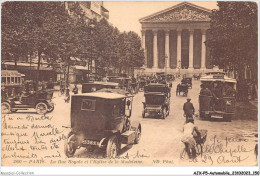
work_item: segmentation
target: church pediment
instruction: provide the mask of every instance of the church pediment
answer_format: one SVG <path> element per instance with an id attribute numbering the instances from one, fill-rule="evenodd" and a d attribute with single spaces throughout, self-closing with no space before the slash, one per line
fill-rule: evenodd
<path id="1" fill-rule="evenodd" d="M 140 19 L 140 22 L 171 22 L 198 21 L 210 21 L 210 17 L 209 16 L 211 12 L 208 10 L 198 6 L 194 5 L 190 3 L 185 2 L 180 4 L 179 4 L 163 11 L 159 12 L 144 18 Z"/>

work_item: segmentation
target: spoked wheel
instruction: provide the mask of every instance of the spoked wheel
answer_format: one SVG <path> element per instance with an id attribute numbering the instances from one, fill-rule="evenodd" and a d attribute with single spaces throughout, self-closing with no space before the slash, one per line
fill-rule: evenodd
<path id="1" fill-rule="evenodd" d="M 167 116 L 169 116 L 170 110 L 170 106 L 169 104 L 167 111 Z"/>
<path id="2" fill-rule="evenodd" d="M 115 136 L 113 136 L 109 138 L 106 150 L 106 156 L 109 158 L 116 158 L 117 154 L 118 156 L 119 148 L 119 142 L 117 136 L 113 135 Z"/>
<path id="3" fill-rule="evenodd" d="M 142 117 L 145 118 L 145 110 L 143 110 L 142 113 Z"/>
<path id="4" fill-rule="evenodd" d="M 76 137 L 71 131 L 68 136 L 68 139 L 65 141 L 64 148 L 65 155 L 68 157 L 73 157 L 73 155 L 74 155 L 77 148 L 76 143 Z"/>
<path id="5" fill-rule="evenodd" d="M 198 156 L 199 154 L 202 158 L 203 150 L 203 146 L 201 144 L 197 144 L 196 147 L 196 152 Z"/>
<path id="6" fill-rule="evenodd" d="M 180 159 L 183 160 L 187 158 L 189 158 L 189 157 L 187 153 L 186 148 L 183 148 L 183 149 L 180 154 Z"/>
<path id="7" fill-rule="evenodd" d="M 139 126 L 137 129 L 135 138 L 134 143 L 137 144 L 139 143 L 141 136 L 141 129 Z"/>
<path id="8" fill-rule="evenodd" d="M 5 102 L 1 103 L 1 113 L 6 114 L 10 113 L 11 111 L 11 106 L 8 102 Z"/>
<path id="9" fill-rule="evenodd" d="M 163 108 L 162 113 L 162 118 L 165 119 L 167 115 L 167 113 L 166 108 Z"/>
<path id="10" fill-rule="evenodd" d="M 224 117 L 224 121 L 229 122 L 231 122 L 232 116 L 233 115 L 228 114 L 224 114 L 223 119 Z"/>
<path id="11" fill-rule="evenodd" d="M 37 113 L 42 115 L 47 113 L 48 109 L 47 104 L 43 102 L 39 102 L 36 106 L 36 111 Z"/>
<path id="12" fill-rule="evenodd" d="M 52 112 L 54 109 L 54 105 L 50 105 L 48 109 L 48 112 Z"/>

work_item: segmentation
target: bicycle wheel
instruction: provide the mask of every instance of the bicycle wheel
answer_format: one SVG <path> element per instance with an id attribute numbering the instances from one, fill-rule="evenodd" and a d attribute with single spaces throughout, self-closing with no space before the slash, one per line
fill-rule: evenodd
<path id="1" fill-rule="evenodd" d="M 185 151 L 185 147 L 181 152 L 180 154 L 180 158 L 181 160 L 185 159 L 185 157 L 187 154 L 186 149 Z"/>
<path id="2" fill-rule="evenodd" d="M 203 148 L 201 144 L 196 144 L 196 153 L 197 155 L 201 155 L 201 158 L 203 153 Z"/>

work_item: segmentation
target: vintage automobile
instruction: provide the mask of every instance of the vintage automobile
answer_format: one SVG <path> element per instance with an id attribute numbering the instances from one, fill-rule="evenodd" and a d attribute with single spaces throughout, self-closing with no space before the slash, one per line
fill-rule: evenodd
<path id="1" fill-rule="evenodd" d="M 145 78 L 141 78 L 139 82 L 139 91 L 143 91 L 144 89 L 145 84 L 146 86 L 146 82 Z"/>
<path id="2" fill-rule="evenodd" d="M 159 115 L 164 119 L 169 115 L 170 109 L 170 88 L 166 85 L 164 84 L 152 83 L 144 87 L 144 90 L 145 102 L 143 102 L 143 108 L 142 117 L 144 118 L 146 117 L 146 113 L 149 114 L 155 115 Z"/>
<path id="3" fill-rule="evenodd" d="M 208 95 L 203 95 L 202 92 L 199 96 L 199 108 L 200 118 L 202 119 L 221 118 L 225 120 L 226 121 L 231 121 L 234 115 L 235 115 L 236 93 L 236 80 L 232 78 L 227 77 L 223 72 L 218 72 L 220 73 L 215 73 L 213 74 L 211 73 L 204 76 L 200 78 L 201 83 L 210 90 L 210 94 Z M 216 90 L 218 94 L 215 94 L 214 91 L 216 92 Z M 222 91 L 217 91 L 220 90 Z"/>
<path id="4" fill-rule="evenodd" d="M 189 74 L 185 74 L 184 76 L 183 74 L 183 79 L 181 81 L 182 84 L 187 84 L 189 88 L 192 88 L 192 81 L 193 75 Z"/>
<path id="5" fill-rule="evenodd" d="M 73 157 L 73 156 L 78 148 L 83 147 L 89 148 L 90 147 L 105 149 L 106 153 L 106 157 L 111 158 L 116 158 L 120 149 L 124 146 L 128 144 L 138 143 L 140 139 L 141 135 L 141 124 L 136 121 L 131 122 L 130 118 L 132 109 L 133 96 L 129 96 L 127 92 L 120 89 L 106 89 L 105 91 L 101 90 L 95 92 L 82 94 L 72 95 L 71 102 L 71 124 L 70 131 L 65 142 L 64 150 L 67 157 Z"/>
<path id="6" fill-rule="evenodd" d="M 178 94 L 179 96 L 182 91 L 183 95 L 183 96 L 187 97 L 188 93 L 188 91 L 189 85 L 187 84 L 178 84 L 176 90 L 176 97 Z"/>
<path id="7" fill-rule="evenodd" d="M 106 88 L 114 89 L 119 87 L 119 84 L 118 83 L 108 82 L 102 82 L 94 81 L 96 82 L 84 83 L 82 85 L 82 93 L 88 93 L 97 91 L 101 89 Z"/>
<path id="8" fill-rule="evenodd" d="M 37 90 L 35 89 L 36 85 L 33 81 L 25 81 L 24 84 L 24 88 L 20 96 L 10 97 L 6 97 L 1 99 L 1 112 L 4 114 L 12 112 L 16 112 L 18 110 L 25 110 L 30 108 L 34 108 L 38 114 L 45 114 L 48 112 L 52 112 L 54 109 L 54 104 L 52 101 L 53 93 L 52 91 L 44 90 Z"/>
<path id="9" fill-rule="evenodd" d="M 112 78 L 108 81 L 111 82 L 118 83 L 119 84 L 119 88 L 129 91 L 130 89 L 130 81 L 131 79 L 130 78 L 120 77 L 115 77 L 117 78 Z"/>

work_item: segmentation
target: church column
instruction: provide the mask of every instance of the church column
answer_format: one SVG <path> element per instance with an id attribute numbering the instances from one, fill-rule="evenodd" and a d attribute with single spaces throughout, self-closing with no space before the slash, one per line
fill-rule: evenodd
<path id="1" fill-rule="evenodd" d="M 142 48 L 144 49 L 145 63 L 144 64 L 146 68 L 147 66 L 147 57 L 146 44 L 146 38 L 145 40 L 146 31 L 144 30 L 142 30 Z"/>
<path id="2" fill-rule="evenodd" d="M 153 30 L 153 68 L 156 68 L 157 70 L 158 66 L 158 55 L 157 40 L 157 30 Z"/>
<path id="3" fill-rule="evenodd" d="M 193 68 L 193 36 L 194 30 L 192 29 L 188 31 L 190 32 L 189 42 L 189 69 L 192 70 Z"/>
<path id="4" fill-rule="evenodd" d="M 206 55 L 206 48 L 205 44 L 206 38 L 206 30 L 204 29 L 201 30 L 202 34 L 202 40 L 201 55 L 201 69 L 205 70 L 203 69 L 205 69 Z"/>
<path id="5" fill-rule="evenodd" d="M 166 68 L 170 68 L 170 58 L 169 43 L 169 30 L 165 30 L 165 58 L 166 56 L 165 61 L 166 61 L 165 66 Z"/>
<path id="6" fill-rule="evenodd" d="M 182 30 L 181 29 L 177 29 L 177 68 L 181 68 L 181 34 Z"/>

